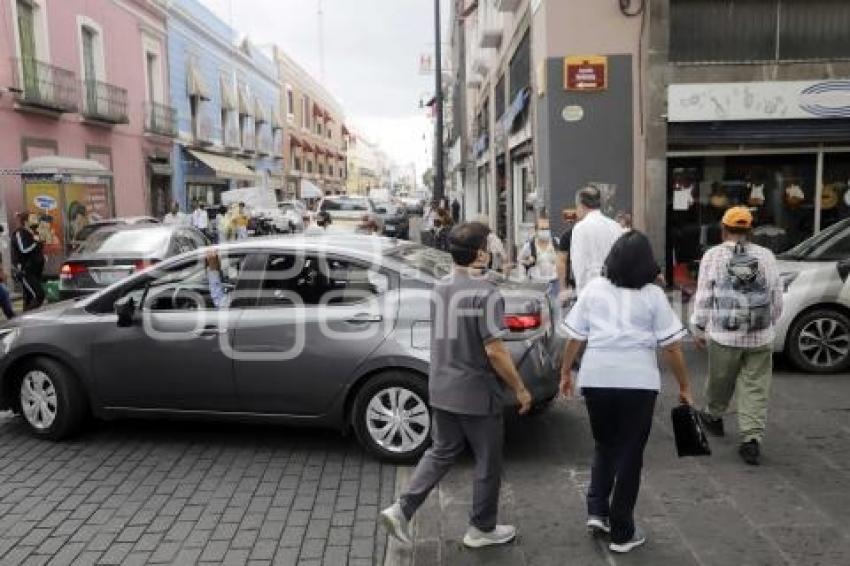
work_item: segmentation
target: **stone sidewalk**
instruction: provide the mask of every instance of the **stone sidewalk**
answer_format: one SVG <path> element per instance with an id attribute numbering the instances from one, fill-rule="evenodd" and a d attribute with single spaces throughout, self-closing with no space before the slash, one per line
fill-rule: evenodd
<path id="1" fill-rule="evenodd" d="M 711 440 L 714 453 L 710 458 L 676 458 L 668 412 L 677 400 L 668 392 L 660 400 L 646 457 L 644 480 L 637 510 L 637 519 L 650 537 L 646 546 L 626 556 L 610 554 L 604 540 L 588 537 L 583 525 L 585 515 L 584 498 L 592 449 L 585 410 L 581 400 L 562 401 L 547 415 L 508 428 L 506 447 L 507 461 L 502 501 L 502 521 L 516 523 L 520 533 L 515 545 L 473 552 L 461 546 L 471 497 L 471 474 L 469 461 L 450 473 L 438 491 L 433 494 L 414 521 L 416 544 L 412 551 L 390 542 L 386 566 L 458 566 L 484 564 L 491 566 L 601 565 L 750 566 L 845 566 L 850 563 L 850 379 L 846 376 L 806 376 L 784 372 L 775 379 L 770 429 L 763 466 L 747 467 L 739 460 L 734 436 Z M 401 470 L 396 487 L 402 488 L 408 469 Z M 734 428 L 734 417 L 727 420 L 727 429 Z"/>

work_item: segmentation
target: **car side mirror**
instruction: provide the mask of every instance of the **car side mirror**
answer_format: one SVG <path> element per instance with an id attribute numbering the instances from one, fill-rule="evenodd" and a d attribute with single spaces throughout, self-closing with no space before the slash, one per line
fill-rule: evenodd
<path id="1" fill-rule="evenodd" d="M 115 309 L 118 318 L 117 323 L 117 327 L 130 327 L 134 325 L 136 318 L 136 307 L 134 299 L 131 297 L 126 297 L 116 302 Z"/>

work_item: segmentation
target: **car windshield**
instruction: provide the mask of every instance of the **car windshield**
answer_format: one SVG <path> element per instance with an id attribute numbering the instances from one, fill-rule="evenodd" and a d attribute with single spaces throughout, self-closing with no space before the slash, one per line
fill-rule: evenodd
<path id="1" fill-rule="evenodd" d="M 96 232 L 81 245 L 79 252 L 85 254 L 103 254 L 116 255 L 120 254 L 137 255 L 150 255 L 165 249 L 169 241 L 170 231 L 162 229 L 146 229 L 144 230 L 104 230 Z"/>
<path id="2" fill-rule="evenodd" d="M 780 255 L 780 259 L 803 261 L 834 261 L 850 258 L 850 219 L 846 219 L 831 226 Z"/>
<path id="3" fill-rule="evenodd" d="M 333 199 L 326 199 L 322 201 L 321 210 L 330 212 L 335 211 L 369 211 L 370 209 L 368 200 L 364 198 L 337 198 Z"/>

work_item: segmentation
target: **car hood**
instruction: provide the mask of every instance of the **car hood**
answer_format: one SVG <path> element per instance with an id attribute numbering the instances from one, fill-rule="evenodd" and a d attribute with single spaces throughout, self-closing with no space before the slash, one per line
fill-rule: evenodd
<path id="1" fill-rule="evenodd" d="M 14 327 L 38 326 L 53 323 L 71 309 L 76 307 L 77 300 L 66 300 L 43 307 L 37 310 L 25 313 L 20 316 L 16 317 L 7 323 L 3 328 Z"/>

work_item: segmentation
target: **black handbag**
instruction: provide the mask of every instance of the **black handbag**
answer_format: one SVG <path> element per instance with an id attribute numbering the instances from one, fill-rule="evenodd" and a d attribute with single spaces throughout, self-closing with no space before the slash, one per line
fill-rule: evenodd
<path id="1" fill-rule="evenodd" d="M 711 450 L 705 433 L 699 420 L 697 413 L 691 405 L 683 403 L 671 410 L 671 415 L 677 452 L 679 457 L 694 456 L 706 456 L 711 455 Z"/>

